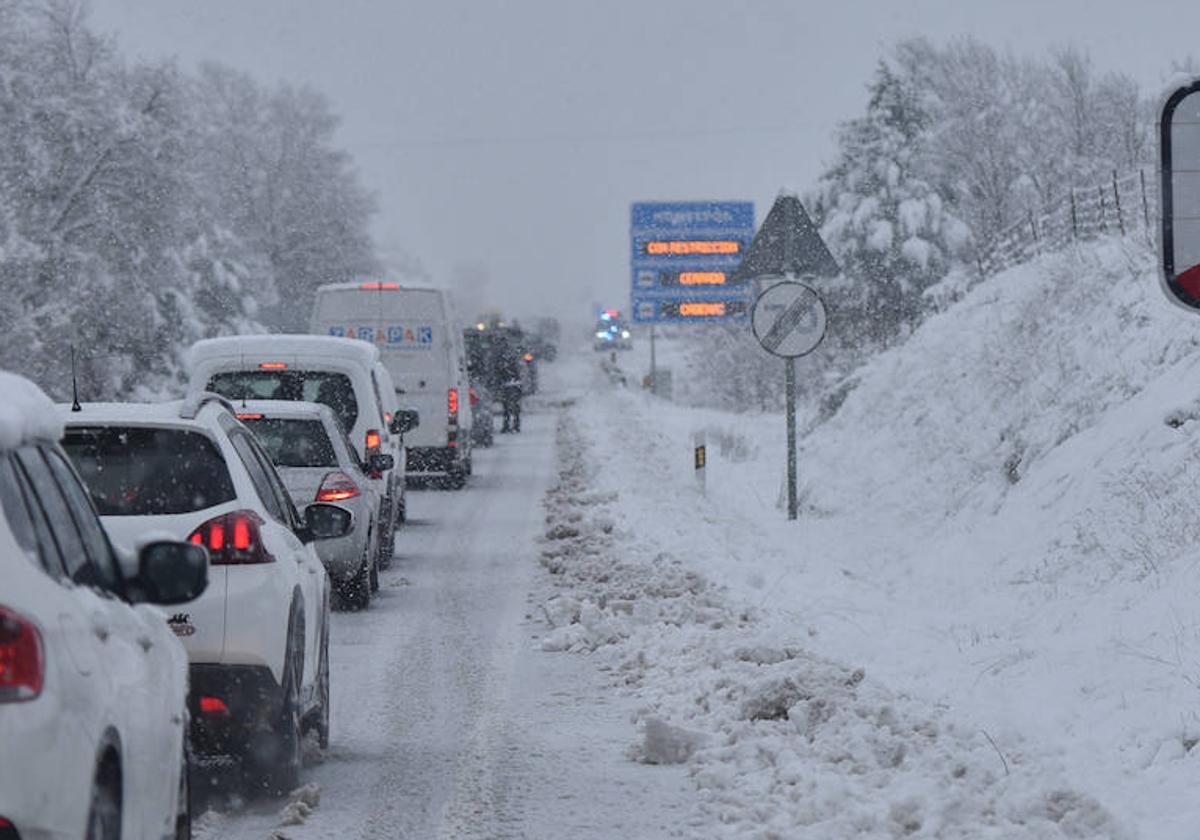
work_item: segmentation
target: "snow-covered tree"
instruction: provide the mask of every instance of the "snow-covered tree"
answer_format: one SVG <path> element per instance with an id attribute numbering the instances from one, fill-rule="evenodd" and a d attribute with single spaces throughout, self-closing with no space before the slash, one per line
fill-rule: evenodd
<path id="1" fill-rule="evenodd" d="M 59 397 L 67 396 L 73 347 L 85 398 L 154 394 L 179 381 L 181 349 L 198 338 L 225 332 L 263 329 L 263 322 L 303 326 L 316 284 L 346 277 L 374 264 L 368 226 L 373 207 L 345 155 L 331 144 L 336 119 L 321 96 L 284 87 L 268 94 L 251 80 L 226 71 L 238 95 L 223 113 L 214 111 L 212 72 L 193 80 L 172 64 L 125 63 L 113 43 L 88 29 L 84 0 L 0 0 L 0 366 L 31 375 Z"/>
<path id="2" fill-rule="evenodd" d="M 848 282 L 835 292 L 840 344 L 880 346 L 916 323 L 924 307 L 923 291 L 943 277 L 955 256 L 961 253 L 969 238 L 969 230 L 954 214 L 942 190 L 925 178 L 924 158 L 931 119 L 915 81 L 900 75 L 886 62 L 881 62 L 872 81 L 866 115 L 845 124 L 840 131 L 838 159 L 821 181 L 813 206 L 823 237 L 839 261 Z"/>

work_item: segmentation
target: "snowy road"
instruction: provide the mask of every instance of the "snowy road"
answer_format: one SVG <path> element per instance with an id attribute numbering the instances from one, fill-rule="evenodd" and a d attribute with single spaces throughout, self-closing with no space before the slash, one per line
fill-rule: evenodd
<path id="1" fill-rule="evenodd" d="M 554 411 L 532 411 L 520 436 L 498 436 L 495 448 L 476 452 L 476 473 L 466 492 L 423 491 L 410 493 L 411 522 L 399 538 L 396 563 L 382 576 L 381 593 L 368 612 L 335 614 L 331 654 L 333 670 L 333 741 L 324 762 L 306 769 L 305 781 L 320 786 L 320 804 L 298 825 L 282 826 L 285 800 L 223 801 L 198 820 L 200 838 L 409 838 L 670 837 L 692 803 L 684 770 L 634 765 L 622 753 L 633 736 L 628 707 L 604 684 L 603 675 L 585 658 L 543 653 L 534 647 L 543 627 L 528 616 L 544 583 L 535 541 L 543 526 L 542 496 L 555 475 Z"/>

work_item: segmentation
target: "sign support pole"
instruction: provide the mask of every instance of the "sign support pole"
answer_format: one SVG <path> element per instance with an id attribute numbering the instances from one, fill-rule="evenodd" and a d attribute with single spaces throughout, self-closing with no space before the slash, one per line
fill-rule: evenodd
<path id="1" fill-rule="evenodd" d="M 652 323 L 650 329 L 650 381 L 651 393 L 657 395 L 658 393 L 656 361 L 655 327 Z"/>
<path id="2" fill-rule="evenodd" d="M 797 490 L 797 455 L 796 432 L 796 413 L 795 409 L 796 393 L 795 358 L 789 356 L 785 361 L 786 420 L 787 426 L 787 476 L 788 488 L 787 499 L 789 520 L 796 520 L 798 511 Z"/>

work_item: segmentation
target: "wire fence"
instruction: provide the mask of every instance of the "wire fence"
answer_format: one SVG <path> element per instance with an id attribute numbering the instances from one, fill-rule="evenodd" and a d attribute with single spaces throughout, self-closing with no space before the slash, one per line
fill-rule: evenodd
<path id="1" fill-rule="evenodd" d="M 1115 170 L 1109 180 L 1089 188 L 1074 188 L 1061 200 L 1037 211 L 1031 209 L 1024 218 L 1003 229 L 978 255 L 978 270 L 983 277 L 988 277 L 1013 266 L 1026 262 L 1042 253 L 1060 250 L 1076 242 L 1094 239 L 1102 235 L 1145 236 L 1149 245 L 1154 243 L 1158 207 L 1157 180 L 1144 167 L 1122 177 Z"/>

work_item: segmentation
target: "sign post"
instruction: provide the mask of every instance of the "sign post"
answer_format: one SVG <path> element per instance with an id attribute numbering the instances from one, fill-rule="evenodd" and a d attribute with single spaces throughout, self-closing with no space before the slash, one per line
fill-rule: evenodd
<path id="1" fill-rule="evenodd" d="M 702 495 L 706 495 L 706 432 L 702 430 L 694 433 L 693 439 L 694 469 L 697 486 Z"/>
<path id="2" fill-rule="evenodd" d="M 840 269 L 797 197 L 783 192 L 756 233 L 744 259 L 732 276 L 734 282 L 751 284 L 764 289 L 755 300 L 751 313 L 751 326 L 755 336 L 766 351 L 785 360 L 785 405 L 787 428 L 787 492 L 788 520 L 795 520 L 798 514 L 796 428 L 796 382 L 795 359 L 811 353 L 823 340 L 829 319 L 823 302 L 816 290 L 796 279 L 834 278 L 840 274 Z"/>
<path id="3" fill-rule="evenodd" d="M 788 279 L 771 286 L 762 293 L 755 302 L 751 317 L 752 329 L 760 344 L 768 352 L 785 359 L 785 405 L 787 429 L 787 494 L 788 520 L 796 520 L 798 507 L 797 482 L 796 419 L 795 411 L 796 393 L 795 359 L 813 352 L 823 339 L 827 326 L 827 313 L 820 297 L 810 286 Z"/>

